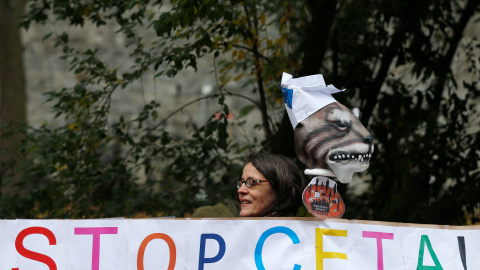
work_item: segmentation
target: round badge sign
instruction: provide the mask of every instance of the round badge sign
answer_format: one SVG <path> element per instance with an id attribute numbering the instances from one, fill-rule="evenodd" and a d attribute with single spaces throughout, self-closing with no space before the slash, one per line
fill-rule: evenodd
<path id="1" fill-rule="evenodd" d="M 334 181 L 328 178 L 320 176 L 316 176 L 311 180 L 309 184 L 305 189 L 302 196 L 303 202 L 308 211 L 314 216 L 322 220 L 332 218 L 341 218 L 345 211 L 345 205 L 343 200 L 337 190 L 337 183 Z"/>

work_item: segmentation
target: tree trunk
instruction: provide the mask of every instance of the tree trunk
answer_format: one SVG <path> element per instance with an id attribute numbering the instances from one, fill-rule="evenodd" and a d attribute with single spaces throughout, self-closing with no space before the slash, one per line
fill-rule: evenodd
<path id="1" fill-rule="evenodd" d="M 327 50 L 327 47 L 336 13 L 337 0 L 311 0 L 306 2 L 310 13 L 313 14 L 311 23 L 306 28 L 305 50 L 303 55 L 302 64 L 301 62 L 302 67 L 299 72 L 299 76 L 317 75 L 323 62 L 324 56 Z"/>
<path id="2" fill-rule="evenodd" d="M 301 65 L 302 67 L 298 75 L 298 77 L 318 74 L 323 61 L 324 56 L 326 52 L 329 38 L 336 12 L 337 0 L 311 0 L 306 2 L 311 14 L 324 14 L 321 16 L 313 16 L 312 20 L 305 28 L 306 34 L 304 54 Z M 294 133 L 286 111 L 285 111 L 276 133 L 270 142 L 270 148 L 271 152 L 281 154 L 293 158 L 296 156 L 294 145 Z"/>
<path id="3" fill-rule="evenodd" d="M 21 139 L 21 135 L 17 130 L 25 126 L 26 120 L 26 96 L 22 52 L 21 36 L 19 24 L 26 2 L 25 0 L 0 0 L 0 31 L 3 35 L 0 39 L 0 133 L 0 164 L 11 161 L 19 161 L 18 149 L 17 145 Z M 8 175 L 14 173 L 14 180 L 19 179 L 20 175 L 10 168 L 1 165 L 0 170 L 0 185 L 2 192 L 6 192 L 3 180 Z"/>

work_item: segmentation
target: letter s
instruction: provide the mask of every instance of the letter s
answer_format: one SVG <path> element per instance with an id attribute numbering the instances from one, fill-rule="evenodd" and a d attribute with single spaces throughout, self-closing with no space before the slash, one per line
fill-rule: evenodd
<path id="1" fill-rule="evenodd" d="M 50 270 L 56 270 L 57 267 L 53 259 L 43 254 L 31 251 L 27 249 L 23 246 L 23 241 L 28 235 L 33 234 L 41 234 L 47 237 L 50 245 L 56 245 L 56 240 L 55 236 L 51 231 L 46 228 L 42 227 L 31 227 L 23 230 L 18 234 L 15 242 L 15 246 L 19 254 L 29 259 L 41 262 L 47 265 Z M 11 270 L 18 270 L 18 268 L 14 268 Z"/>

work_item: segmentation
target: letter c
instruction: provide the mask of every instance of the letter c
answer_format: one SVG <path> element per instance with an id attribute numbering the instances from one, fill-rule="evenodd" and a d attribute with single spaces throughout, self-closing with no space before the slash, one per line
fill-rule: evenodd
<path id="1" fill-rule="evenodd" d="M 260 237 L 255 249 L 255 262 L 257 269 L 261 270 L 265 270 L 262 259 L 262 255 L 261 255 L 264 243 L 268 237 L 276 233 L 281 233 L 285 234 L 290 237 L 291 241 L 292 239 L 293 244 L 297 244 L 301 242 L 300 241 L 298 237 L 295 233 L 294 231 L 289 228 L 281 226 L 277 226 L 279 227 L 274 227 L 269 229 L 263 233 Z M 295 264 L 293 270 L 300 270 L 301 266 L 297 264 Z"/>
<path id="2" fill-rule="evenodd" d="M 140 270 L 144 270 L 144 266 L 143 262 L 145 250 L 149 242 L 155 239 L 161 239 L 165 241 L 168 245 L 170 253 L 170 257 L 169 264 L 167 269 L 169 270 L 173 270 L 175 266 L 176 260 L 176 247 L 174 242 L 171 237 L 165 234 L 161 233 L 153 233 L 155 234 L 151 234 L 144 239 L 141 244 L 138 252 L 137 261 L 137 269 Z"/>

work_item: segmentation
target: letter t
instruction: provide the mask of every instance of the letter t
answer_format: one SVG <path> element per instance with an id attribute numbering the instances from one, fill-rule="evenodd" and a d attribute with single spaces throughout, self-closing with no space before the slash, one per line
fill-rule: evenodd
<path id="1" fill-rule="evenodd" d="M 118 232 L 118 227 L 90 227 L 86 228 L 74 228 L 74 234 L 77 235 L 89 235 L 89 234 L 93 235 L 92 254 L 92 270 L 99 270 L 100 252 L 100 235 L 103 234 L 117 234 Z"/>
<path id="2" fill-rule="evenodd" d="M 383 252 L 382 239 L 394 240 L 394 234 L 392 233 L 373 232 L 369 231 L 363 231 L 362 233 L 364 238 L 376 238 L 377 246 L 377 268 L 378 270 L 382 270 L 384 269 L 383 264 Z"/>

